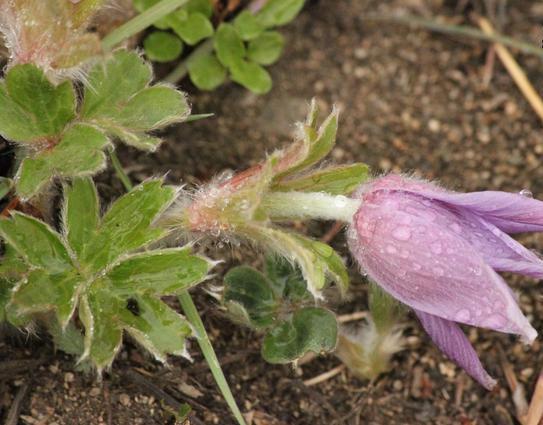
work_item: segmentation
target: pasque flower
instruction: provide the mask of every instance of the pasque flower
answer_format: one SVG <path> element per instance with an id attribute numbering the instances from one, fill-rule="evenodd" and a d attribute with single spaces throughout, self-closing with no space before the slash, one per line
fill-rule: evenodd
<path id="1" fill-rule="evenodd" d="M 472 346 L 457 323 L 461 323 L 520 335 L 525 342 L 532 342 L 538 334 L 519 308 L 514 294 L 497 272 L 507 271 L 543 279 L 543 260 L 510 237 L 508 233 L 543 231 L 543 202 L 518 194 L 494 191 L 459 193 L 447 191 L 434 184 L 398 175 L 389 175 L 364 185 L 354 195 L 362 201 L 349 230 L 349 246 L 360 267 L 388 293 L 413 309 L 423 327 L 439 348 L 476 380 L 490 390 L 496 383 L 485 370 Z"/>

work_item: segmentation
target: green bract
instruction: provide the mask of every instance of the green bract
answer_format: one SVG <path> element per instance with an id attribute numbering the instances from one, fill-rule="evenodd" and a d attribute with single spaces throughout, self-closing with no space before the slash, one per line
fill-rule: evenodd
<path id="1" fill-rule="evenodd" d="M 233 268 L 226 275 L 224 279 L 225 288 L 222 302 L 234 320 L 254 328 L 266 331 L 262 351 L 263 358 L 272 363 L 285 363 L 294 361 L 310 351 L 317 353 L 334 350 L 337 339 L 337 324 L 334 315 L 326 309 L 310 306 L 313 301 L 300 270 L 294 267 L 284 260 L 270 255 L 266 260 L 266 275 L 250 267 L 244 266 Z"/>
<path id="2" fill-rule="evenodd" d="M 32 314 L 54 312 L 61 328 L 65 330 L 76 312 L 84 327 L 84 358 L 88 358 L 99 370 L 110 365 L 121 344 L 123 332 L 127 332 L 158 359 L 165 362 L 167 354 L 183 354 L 185 347 L 184 338 L 192 333 L 186 320 L 161 301 L 160 296 L 177 294 L 198 283 L 206 277 L 211 263 L 204 258 L 192 255 L 187 248 L 163 249 L 146 251 L 145 248 L 165 235 L 164 231 L 151 225 L 156 217 L 172 202 L 175 195 L 175 189 L 163 186 L 161 180 L 151 180 L 143 183 L 119 199 L 100 218 L 98 197 L 92 179 L 77 177 L 70 186 L 66 186 L 62 219 L 62 233 L 58 233 L 47 225 L 33 217 L 17 212 L 9 219 L 0 219 L 0 235 L 7 244 L 8 250 L 0 268 L 2 287 L 0 294 L 0 314 L 3 318 L 4 306 L 8 300 L 13 321 Z"/>

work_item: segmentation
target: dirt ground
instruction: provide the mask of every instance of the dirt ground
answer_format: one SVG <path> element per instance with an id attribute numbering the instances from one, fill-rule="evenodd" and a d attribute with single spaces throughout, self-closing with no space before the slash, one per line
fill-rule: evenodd
<path id="1" fill-rule="evenodd" d="M 330 160 L 334 162 L 364 161 L 377 173 L 400 171 L 438 180 L 449 187 L 464 191 L 487 189 L 514 191 L 530 189 L 536 198 L 543 198 L 543 169 L 539 163 L 543 148 L 541 124 L 497 58 L 492 68 L 487 60 L 488 44 L 394 24 L 365 20 L 369 14 L 409 13 L 430 17 L 437 15 L 455 17 L 457 23 L 469 23 L 468 10 L 459 8 L 463 2 L 442 0 L 371 1 L 359 0 L 323 0 L 312 3 L 286 31 L 286 50 L 280 62 L 271 68 L 275 88 L 261 98 L 231 84 L 210 93 L 200 93 L 187 83 L 181 84 L 190 94 L 195 113 L 214 112 L 215 118 L 183 125 L 168 133 L 168 142 L 154 155 L 146 155 L 121 147 L 121 160 L 135 181 L 167 173 L 169 182 L 203 183 L 225 169 L 244 169 L 289 140 L 295 121 L 303 118 L 309 100 L 315 95 L 325 111 L 335 103 L 341 108 L 339 138 Z M 517 424 L 512 396 L 504 373 L 509 366 L 530 397 L 543 363 L 543 351 L 540 340 L 528 348 L 511 336 L 473 328 L 466 329 L 489 372 L 500 382 L 495 391 L 487 392 L 443 356 L 411 317 L 406 331 L 407 349 L 394 357 L 392 371 L 372 383 L 359 381 L 346 371 L 315 386 L 305 387 L 303 381 L 340 365 L 335 356 L 322 357 L 298 368 L 265 364 L 259 353 L 259 335 L 230 324 L 202 291 L 195 291 L 205 322 L 239 404 L 255 425 L 387 424 L 425 424 L 500 425 Z M 194 363 L 172 357 L 169 369 L 155 363 L 128 341 L 111 371 L 101 383 L 93 376 L 74 371 L 73 359 L 53 351 L 49 341 L 4 330 L 0 345 L 0 417 L 5 418 L 17 394 L 24 396 L 19 424 L 150 424 L 174 424 L 170 411 L 185 402 L 193 407 L 192 423 L 229 425 L 234 423 L 194 342 L 190 350 Z M 507 34 L 540 45 L 543 34 L 543 8 L 535 2 L 520 0 L 508 3 L 506 19 L 502 24 Z M 543 332 L 543 299 L 538 282 L 507 275 L 508 282 L 519 292 L 521 305 L 536 329 Z M 366 284 L 352 266 L 352 287 L 347 303 L 331 306 L 341 314 L 367 310 Z M 206 252 L 214 258 L 227 257 L 223 270 L 238 263 L 258 261 L 258 257 L 242 249 L 219 248 Z M 515 54 L 536 88 L 543 87 L 542 65 L 539 58 Z M 107 173 L 100 177 L 100 192 L 107 198 L 122 193 L 120 183 Z M 529 235 L 520 238 L 531 248 L 543 252 L 543 236 Z M 307 233 L 320 238 L 332 224 L 308 223 Z M 332 242 L 350 264 L 344 238 L 340 233 Z"/>

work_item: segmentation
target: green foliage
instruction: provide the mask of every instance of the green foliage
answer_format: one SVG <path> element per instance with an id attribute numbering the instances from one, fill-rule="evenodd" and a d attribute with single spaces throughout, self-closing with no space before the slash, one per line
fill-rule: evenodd
<path id="1" fill-rule="evenodd" d="M 245 10 L 238 14 L 233 23 L 240 37 L 245 41 L 249 41 L 259 36 L 263 32 L 265 28 L 260 24 L 258 20 L 253 14 L 246 10 Z"/>
<path id="2" fill-rule="evenodd" d="M 371 282 L 369 286 L 369 309 L 377 331 L 384 334 L 391 331 L 397 324 L 404 314 L 405 312 L 403 307 L 400 303 L 385 292 L 375 283 Z"/>
<path id="3" fill-rule="evenodd" d="M 306 307 L 294 313 L 292 317 L 271 330 L 266 336 L 263 343 L 262 351 L 262 355 L 265 360 L 271 363 L 277 363 L 281 364 L 288 363 L 300 358 L 305 354 L 310 351 L 318 354 L 332 351 L 336 347 L 337 341 L 337 322 L 334 314 L 324 308 L 310 307 Z"/>
<path id="4" fill-rule="evenodd" d="M 284 39 L 282 35 L 276 31 L 266 31 L 249 42 L 248 50 L 247 54 L 249 59 L 261 65 L 270 65 L 278 60 L 282 52 L 284 45 Z"/>
<path id="5" fill-rule="evenodd" d="M 134 52 L 118 51 L 103 62 L 98 62 L 90 71 L 79 114 L 73 85 L 68 80 L 56 86 L 49 81 L 43 71 L 31 64 L 13 66 L 0 83 L 0 134 L 8 140 L 20 143 L 25 147 L 15 180 L 17 196 L 25 200 L 35 195 L 52 179 L 91 175 L 105 168 L 106 158 L 103 151 L 110 144 L 109 137 L 118 137 L 127 143 L 142 149 L 154 150 L 162 140 L 148 134 L 171 123 L 184 120 L 190 111 L 183 93 L 164 85 L 149 86 L 152 77 L 151 68 Z"/>
<path id="6" fill-rule="evenodd" d="M 337 325 L 334 315 L 324 308 L 308 307 L 312 302 L 311 294 L 307 291 L 306 284 L 299 269 L 280 257 L 270 256 L 266 258 L 265 275 L 250 267 L 242 266 L 231 269 L 224 278 L 224 286 L 223 303 L 233 320 L 266 332 L 262 349 L 263 358 L 272 363 L 285 363 L 293 361 L 310 351 L 318 353 L 333 350 L 336 344 L 337 334 Z"/>
<path id="7" fill-rule="evenodd" d="M 262 9 L 256 16 L 260 24 L 266 28 L 268 28 L 285 25 L 293 20 L 301 10 L 304 4 L 305 0 L 269 0 Z"/>
<path id="8" fill-rule="evenodd" d="M 223 65 L 230 68 L 239 62 L 242 61 L 246 54 L 246 49 L 242 39 L 241 38 L 236 29 L 232 24 L 224 23 L 219 26 L 219 27 L 214 38 L 214 47 L 218 58 Z"/>
<path id="9" fill-rule="evenodd" d="M 8 249 L 0 270 L 1 287 L 0 298 L 0 313 L 8 299 L 14 320 L 36 313 L 53 312 L 60 327 L 64 332 L 74 332 L 68 327 L 76 309 L 85 329 L 83 357 L 88 359 L 100 370 L 110 365 L 121 345 L 123 332 L 127 332 L 158 359 L 165 362 L 167 354 L 183 354 L 185 347 L 184 338 L 191 334 L 191 329 L 186 320 L 161 301 L 160 296 L 177 294 L 205 279 L 211 263 L 203 258 L 191 255 L 188 248 L 141 251 L 164 235 L 164 231 L 152 226 L 153 221 L 173 200 L 175 192 L 172 188 L 164 187 L 159 179 L 145 182 L 114 202 L 101 219 L 98 198 L 92 179 L 78 177 L 65 191 L 61 234 L 35 218 L 16 212 L 8 219 L 0 219 L 0 235 L 7 244 Z M 10 277 L 6 270 L 20 270 L 10 279 L 17 282 L 7 297 L 5 283 Z M 65 341 L 54 326 L 52 332 L 56 339 Z"/>
<path id="10" fill-rule="evenodd" d="M 143 44 L 146 56 L 151 60 L 157 62 L 168 62 L 176 59 L 182 52 L 183 48 L 183 44 L 181 40 L 171 33 L 161 31 L 157 31 L 148 35 L 144 40 Z"/>
<path id="11" fill-rule="evenodd" d="M 78 175 L 91 175 L 105 168 L 106 159 L 103 149 L 110 143 L 105 135 L 94 127 L 84 124 L 76 124 L 64 133 L 59 143 L 50 150 L 39 151 L 23 159 L 16 178 L 18 195 L 25 199 L 34 195 L 49 181 L 54 177 L 70 177 Z"/>
<path id="12" fill-rule="evenodd" d="M 272 81 L 268 72 L 261 66 L 258 63 L 242 60 L 230 67 L 232 80 L 236 82 L 257 94 L 265 94 L 272 88 Z"/>
<path id="13" fill-rule="evenodd" d="M 26 144 L 32 144 L 42 142 L 46 139 L 52 139 L 57 138 L 69 121 L 73 119 L 75 115 L 76 102 L 75 93 L 71 84 L 67 81 L 57 86 L 49 82 L 43 71 L 32 64 L 16 65 L 8 71 L 4 80 L 0 82 L 0 133 L 5 139 Z"/>
<path id="14" fill-rule="evenodd" d="M 187 64 L 190 77 L 195 86 L 202 90 L 213 90 L 222 84 L 226 80 L 227 71 L 214 54 L 210 54 L 206 55 L 201 55 L 195 58 Z"/>
<path id="15" fill-rule="evenodd" d="M 126 143 L 145 150 L 155 150 L 160 143 L 161 139 L 148 135 L 147 133 L 175 122 L 183 121 L 188 115 L 189 107 L 183 93 L 164 85 L 149 86 L 152 76 L 151 68 L 135 52 L 117 51 L 107 62 L 98 64 L 90 71 L 81 110 L 81 119 L 97 126 L 110 135 L 117 137 Z"/>
<path id="16" fill-rule="evenodd" d="M 9 193 L 12 189 L 14 184 L 12 179 L 4 177 L 0 177 L 0 200 L 2 200 L 5 196 L 9 194 Z"/>
<path id="17" fill-rule="evenodd" d="M 190 45 L 193 45 L 204 39 L 211 37 L 214 32 L 213 26 L 207 17 L 203 14 L 199 12 L 189 13 L 185 10 L 179 10 L 170 15 L 168 22 L 170 28 L 185 42 Z"/>

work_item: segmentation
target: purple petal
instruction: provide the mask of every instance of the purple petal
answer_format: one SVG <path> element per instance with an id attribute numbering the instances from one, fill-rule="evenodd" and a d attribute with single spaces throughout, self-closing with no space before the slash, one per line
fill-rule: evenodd
<path id="1" fill-rule="evenodd" d="M 462 236 L 480 253 L 485 261 L 497 271 L 507 271 L 521 274 L 537 278 L 543 278 L 543 262 L 539 257 L 506 234 L 493 224 L 486 221 L 480 217 L 468 211 L 462 211 L 458 217 L 459 223 L 462 228 L 471 230 L 462 232 Z"/>
<path id="2" fill-rule="evenodd" d="M 496 381 L 486 372 L 475 350 L 464 333 L 456 323 L 421 311 L 414 310 L 422 325 L 433 341 L 439 348 L 443 352 L 454 362 L 468 373 L 473 378 L 490 391 L 496 385 Z"/>
<path id="3" fill-rule="evenodd" d="M 474 247 L 460 234 L 473 230 L 460 227 L 455 215 L 441 204 L 404 192 L 392 192 L 380 191 L 364 197 L 364 201 L 354 217 L 353 224 L 349 231 L 349 244 L 352 252 L 364 271 L 394 297 L 413 308 L 445 319 L 523 336 L 525 341 L 532 341 L 537 334 L 520 310 L 510 289 L 500 276 L 492 269 Z"/>

